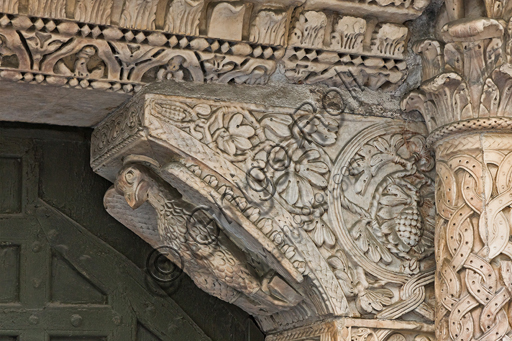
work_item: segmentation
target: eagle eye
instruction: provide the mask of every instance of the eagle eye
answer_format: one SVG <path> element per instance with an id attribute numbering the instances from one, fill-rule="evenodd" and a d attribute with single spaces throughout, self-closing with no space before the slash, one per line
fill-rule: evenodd
<path id="1" fill-rule="evenodd" d="M 133 170 L 129 170 L 125 175 L 126 182 L 129 184 L 133 184 L 133 183 L 135 179 L 135 174 Z"/>

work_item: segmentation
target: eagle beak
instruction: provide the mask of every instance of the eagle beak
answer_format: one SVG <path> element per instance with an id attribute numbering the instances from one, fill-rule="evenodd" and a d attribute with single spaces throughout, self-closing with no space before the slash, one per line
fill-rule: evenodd
<path id="1" fill-rule="evenodd" d="M 135 190 L 136 191 L 130 191 L 125 193 L 124 195 L 126 200 L 128 204 L 132 209 L 136 209 L 141 206 L 144 202 L 148 200 L 149 190 L 149 184 L 145 181 L 141 181 L 137 186 Z"/>

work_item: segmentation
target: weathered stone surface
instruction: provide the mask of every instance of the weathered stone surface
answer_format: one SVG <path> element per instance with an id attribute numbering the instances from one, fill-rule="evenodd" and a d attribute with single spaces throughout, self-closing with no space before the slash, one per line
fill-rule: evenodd
<path id="1" fill-rule="evenodd" d="M 512 55 L 511 4 L 499 1 L 475 2 L 446 0 L 440 11 L 430 7 L 422 22 L 432 21 L 424 32 L 417 32 L 420 23 L 409 25 L 404 22 L 418 17 L 428 4 L 424 1 L 377 1 L 359 2 L 321 0 L 224 2 L 220 1 L 105 1 L 101 16 L 90 2 L 68 1 L 63 9 L 32 0 L 27 7 L 4 1 L 0 18 L 0 76 L 24 86 L 29 83 L 93 90 L 89 98 L 115 92 L 120 99 L 136 96 L 97 126 L 93 136 L 91 163 L 94 170 L 115 184 L 105 195 L 104 204 L 109 213 L 155 247 L 166 245 L 169 257 L 205 291 L 254 315 L 269 340 L 432 341 L 435 321 L 437 340 L 511 340 L 511 320 L 510 172 Z M 401 117 L 396 100 L 415 83 L 421 84 L 400 102 L 404 112 L 421 111 L 426 124 L 381 116 Z M 90 107 L 101 109 L 78 122 L 94 125 L 104 114 L 101 98 Z M 46 111 L 41 111 L 35 121 L 44 123 Z M 422 37 L 408 46 L 410 34 Z M 51 122 L 64 120 L 55 112 Z"/>
<path id="2" fill-rule="evenodd" d="M 444 41 L 426 40 L 417 43 L 414 50 L 422 56 L 424 68 L 421 87 L 404 98 L 402 105 L 405 110 L 419 110 L 423 115 L 430 133 L 429 140 L 436 152 L 436 264 L 436 339 L 440 341 L 449 340 L 510 340 L 511 320 L 509 313 L 511 296 L 510 277 L 512 255 L 510 240 L 511 231 L 509 210 L 512 203 L 510 196 L 510 156 L 512 146 L 510 92 L 511 88 L 510 7 L 495 1 L 487 1 L 480 17 L 475 17 L 471 5 L 462 1 L 448 1 L 440 18 L 438 35 Z"/>
<path id="3" fill-rule="evenodd" d="M 138 92 L 142 84 L 167 79 L 182 81 L 247 84 L 265 84 L 281 64 L 286 70 L 285 75 L 291 82 L 318 83 L 340 83 L 337 72 L 372 89 L 397 87 L 407 74 L 403 60 L 407 41 L 408 29 L 403 23 L 420 15 L 429 1 L 392 1 L 380 0 L 363 3 L 353 3 L 338 1 L 246 1 L 235 5 L 228 2 L 215 2 L 176 0 L 170 2 L 125 0 L 87 1 L 34 0 L 27 6 L 15 0 L 6 0 L 0 8 L 0 78 L 21 82 L 33 82 L 49 85 L 127 93 Z M 383 65 L 361 66 L 361 58 L 379 58 Z M 328 62 L 321 55 L 333 55 Z"/>
<path id="4" fill-rule="evenodd" d="M 270 83 L 292 83 L 339 87 L 351 103 L 350 113 L 400 117 L 398 98 L 410 88 L 401 86 L 406 80 L 411 64 L 406 54 L 410 34 L 404 22 L 420 15 L 429 1 L 387 1 L 351 2 L 332 0 L 312 0 L 274 1 L 248 0 L 235 5 L 229 2 L 194 0 L 153 1 L 119 0 L 97 1 L 67 0 L 36 0 L 32 1 L 4 0 L 0 6 L 0 80 L 17 83 L 8 91 L 3 91 L 0 99 L 8 101 L 15 96 L 26 97 L 25 105 L 14 106 L 18 114 L 0 112 L 0 120 L 33 122 L 77 126 L 93 126 L 106 115 L 106 108 L 113 108 L 148 84 L 169 80 L 181 82 L 262 85 Z M 53 106 L 46 99 L 36 100 L 42 91 L 63 105 Z M 84 111 L 75 117 L 75 107 L 84 105 Z M 59 112 L 69 106 L 65 118 Z M 93 90 L 78 95 L 75 90 Z M 48 90 L 38 88 L 49 85 Z"/>
<path id="5" fill-rule="evenodd" d="M 423 124 L 390 119 L 343 114 L 335 110 L 340 98 L 307 93 L 305 87 L 282 101 L 278 88 L 266 87 L 270 95 L 249 97 L 242 89 L 229 93 L 226 88 L 216 86 L 221 98 L 207 92 L 198 94 L 190 89 L 154 93 L 148 90 L 136 95 L 133 100 L 98 126 L 93 134 L 91 164 L 95 171 L 116 184 L 104 195 L 107 211 L 154 246 L 165 245 L 175 250 L 169 255 L 204 291 L 238 305 L 255 316 L 265 331 L 274 333 L 335 316 L 398 320 L 417 319 L 415 326 L 429 330 L 429 322 L 434 321 L 432 295 L 434 275 L 434 192 L 432 172 L 434 161 L 428 152 Z M 389 323 L 382 326 L 389 332 L 403 328 Z"/>
<path id="6" fill-rule="evenodd" d="M 5 81 L 0 81 L 0 120 L 4 121 L 51 124 L 56 125 L 90 127 L 95 126 L 117 107 L 131 97 L 125 94 L 106 93 L 102 91 L 93 90 L 89 91 L 84 91 L 54 87 L 47 87 L 30 84 L 16 83 Z"/>

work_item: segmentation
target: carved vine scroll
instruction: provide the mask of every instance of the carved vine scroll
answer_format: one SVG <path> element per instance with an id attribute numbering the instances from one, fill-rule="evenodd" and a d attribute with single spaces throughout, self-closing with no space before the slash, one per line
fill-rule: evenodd
<path id="1" fill-rule="evenodd" d="M 340 318 L 357 317 L 372 320 L 420 320 L 414 326 L 426 326 L 434 320 L 432 296 L 434 275 L 433 242 L 433 159 L 428 150 L 421 125 L 407 125 L 386 119 L 374 119 L 363 123 L 356 131 L 344 125 L 342 117 L 328 109 L 311 110 L 306 106 L 264 106 L 245 100 L 224 101 L 175 95 L 143 94 L 97 127 L 93 135 L 91 164 L 94 170 L 117 184 L 105 195 L 105 205 L 111 214 L 156 247 L 163 244 L 176 250 L 173 260 L 206 292 L 238 305 L 255 316 L 263 329 L 269 332 L 277 332 L 333 317 Z M 209 221 L 202 233 L 191 231 L 197 208 L 201 207 L 203 221 Z M 394 331 L 393 323 L 383 329 Z M 213 236 L 214 242 L 203 244 Z"/>

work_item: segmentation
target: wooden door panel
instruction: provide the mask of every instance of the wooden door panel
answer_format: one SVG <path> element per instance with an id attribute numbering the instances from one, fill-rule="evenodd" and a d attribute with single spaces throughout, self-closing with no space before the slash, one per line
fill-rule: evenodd
<path id="1" fill-rule="evenodd" d="M 36 161 L 34 146 L 26 140 L 13 138 L 0 138 L 0 341 L 109 341 L 210 340 L 171 298 L 153 296 L 145 285 L 148 279 L 145 274 L 130 261 L 61 212 L 38 198 L 38 165 Z"/>

